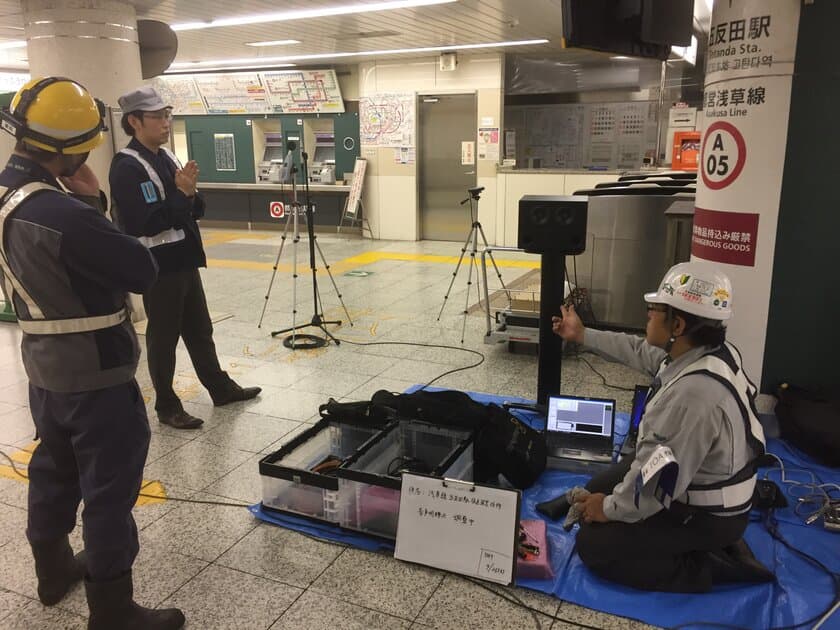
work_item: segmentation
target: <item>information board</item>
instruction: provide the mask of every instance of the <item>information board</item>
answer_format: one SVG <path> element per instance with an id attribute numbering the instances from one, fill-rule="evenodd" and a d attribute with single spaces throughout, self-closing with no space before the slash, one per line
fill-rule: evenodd
<path id="1" fill-rule="evenodd" d="M 416 98 L 413 94 L 380 94 L 369 97 L 361 97 L 359 103 L 360 139 L 362 145 L 386 147 L 415 147 L 415 120 Z"/>
<path id="2" fill-rule="evenodd" d="M 335 71 L 330 70 L 303 70 L 271 72 L 260 73 L 269 96 L 273 113 L 341 113 L 345 111 L 344 105 Z"/>
<path id="3" fill-rule="evenodd" d="M 520 501 L 520 491 L 404 473 L 403 477 L 395 552 L 396 558 L 503 584 L 511 584 L 514 578 Z"/>
<path id="4" fill-rule="evenodd" d="M 214 137 L 215 171 L 236 171 L 235 146 L 235 141 L 234 134 L 230 133 L 215 133 Z"/>
<path id="5" fill-rule="evenodd" d="M 517 134 L 516 159 L 524 166 L 551 168 L 577 168 L 632 169 L 641 167 L 645 155 L 655 154 L 657 126 L 657 104 L 651 100 L 638 102 L 548 105 L 544 106 L 520 106 L 507 108 L 506 126 Z"/>
<path id="6" fill-rule="evenodd" d="M 160 76 L 155 78 L 152 83 L 166 104 L 173 106 L 173 113 L 177 115 L 202 115 L 207 113 L 203 99 L 191 75 L 177 75 L 173 76 Z"/>
<path id="7" fill-rule="evenodd" d="M 363 183 L 367 161 L 363 158 L 356 158 L 351 185 L 346 203 L 344 217 L 356 218 L 363 187 Z"/>
<path id="8" fill-rule="evenodd" d="M 241 72 L 243 73 L 230 73 L 195 75 L 194 79 L 200 93 L 204 100 L 208 114 L 259 114 L 272 113 L 271 105 L 268 99 L 267 91 L 258 73 Z"/>

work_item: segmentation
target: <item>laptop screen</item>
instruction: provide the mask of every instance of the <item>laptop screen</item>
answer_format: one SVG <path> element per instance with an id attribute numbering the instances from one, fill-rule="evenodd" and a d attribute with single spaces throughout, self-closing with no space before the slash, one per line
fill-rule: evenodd
<path id="1" fill-rule="evenodd" d="M 630 432 L 638 433 L 639 425 L 641 421 L 648 395 L 649 390 L 649 386 L 637 385 L 634 392 L 633 403 L 630 420 Z"/>
<path id="2" fill-rule="evenodd" d="M 583 398 L 567 396 L 549 397 L 546 429 L 550 432 L 559 432 L 584 436 L 601 436 L 612 437 L 614 420 L 615 401 L 607 399 Z"/>

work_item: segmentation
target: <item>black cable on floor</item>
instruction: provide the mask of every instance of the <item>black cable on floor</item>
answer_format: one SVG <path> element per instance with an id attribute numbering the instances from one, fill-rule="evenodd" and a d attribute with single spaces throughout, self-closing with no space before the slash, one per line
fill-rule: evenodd
<path id="1" fill-rule="evenodd" d="M 356 342 L 343 339 L 339 339 L 340 342 L 359 346 L 394 345 L 402 345 L 451 350 L 455 350 L 472 354 L 481 357 L 479 361 L 471 365 L 453 369 L 446 372 L 436 377 L 421 387 L 421 390 L 430 386 L 435 382 L 448 375 L 467 370 L 480 366 L 486 359 L 485 355 L 477 351 L 463 347 L 435 344 L 428 344 L 416 342 L 395 342 L 391 341 L 371 342 Z"/>
<path id="2" fill-rule="evenodd" d="M 0 454 L 9 462 L 13 470 L 16 474 L 24 479 L 29 479 L 27 475 L 23 474 L 17 467 L 16 463 L 8 454 L 1 450 L 0 449 Z"/>
<path id="3" fill-rule="evenodd" d="M 833 582 L 835 593 L 835 597 L 821 612 L 809 619 L 794 625 L 772 627 L 768 630 L 796 630 L 819 621 L 833 609 L 840 601 L 840 574 L 833 572 L 819 560 L 791 545 L 778 531 L 778 522 L 773 515 L 773 511 L 769 510 L 763 522 L 765 528 L 772 537 L 786 547 L 792 552 L 821 569 Z M 690 627 L 705 627 L 724 628 L 734 630 L 750 630 L 739 626 L 710 622 L 693 621 L 674 626 L 669 630 L 679 630 Z"/>
<path id="4" fill-rule="evenodd" d="M 634 392 L 636 388 L 631 388 L 609 384 L 606 379 L 604 375 L 600 372 L 587 360 L 582 356 L 579 353 L 576 358 L 584 363 L 601 379 L 603 386 L 612 389 L 623 391 Z"/>
<path id="5" fill-rule="evenodd" d="M 603 628 L 586 624 L 581 622 L 565 618 L 558 615 L 552 615 L 523 603 L 521 600 L 511 593 L 505 593 L 497 591 L 481 581 L 465 576 L 459 576 L 467 581 L 487 590 L 503 600 L 527 610 L 535 615 L 543 615 L 549 619 L 573 625 L 577 627 L 584 628 L 591 630 L 604 630 Z M 625 617 L 620 617 L 623 619 L 630 619 Z"/>
<path id="6" fill-rule="evenodd" d="M 189 499 L 178 497 L 154 495 L 141 492 L 151 485 L 159 482 L 156 480 L 150 480 L 141 486 L 138 496 L 148 498 L 185 503 L 211 505 L 240 508 L 244 507 L 247 508 L 251 505 L 247 503 L 239 503 L 215 501 Z M 302 532 L 296 531 L 296 533 L 304 537 L 315 541 L 345 548 L 345 544 L 321 538 Z M 17 468 L 16 462 L 4 451 L 0 450 L 0 455 L 10 463 L 13 470 L 16 474 L 24 479 L 28 480 L 30 478 Z"/>

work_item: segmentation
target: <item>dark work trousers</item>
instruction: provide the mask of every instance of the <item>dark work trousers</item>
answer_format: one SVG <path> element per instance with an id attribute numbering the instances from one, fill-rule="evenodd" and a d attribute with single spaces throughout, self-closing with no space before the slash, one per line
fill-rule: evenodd
<path id="1" fill-rule="evenodd" d="M 709 591 L 712 586 L 711 572 L 705 561 L 705 552 L 719 550 L 741 538 L 748 524 L 749 513 L 725 518 L 696 511 L 685 524 L 672 511 L 664 510 L 638 523 L 617 522 L 581 524 L 576 543 L 579 555 L 586 566 L 602 578 L 644 590 L 693 593 Z M 585 485 L 589 491 L 610 494 L 617 483 L 623 479 L 630 467 L 633 457 L 628 457 L 592 479 Z"/>
<path id="2" fill-rule="evenodd" d="M 146 334 L 147 357 L 150 374 L 156 393 L 155 409 L 159 412 L 176 412 L 182 409 L 182 404 L 173 389 L 177 346 L 179 337 L 183 339 L 200 382 L 211 394 L 224 391 L 232 384 L 231 378 L 220 367 L 213 338 L 213 329 L 198 268 L 185 271 L 162 273 L 152 287 L 143 297 L 148 320 Z"/>
<path id="3" fill-rule="evenodd" d="M 80 499 L 85 500 L 82 517 L 88 576 L 96 582 L 116 578 L 130 569 L 139 550 L 137 530 L 131 511 L 139 492 L 150 439 L 150 431 L 144 402 L 137 383 L 133 380 L 127 383 L 99 390 L 77 393 L 57 393 L 29 385 L 31 410 L 41 442 L 35 450 L 28 468 L 30 481 L 27 537 L 32 542 L 47 542 L 62 538 L 74 529 Z"/>

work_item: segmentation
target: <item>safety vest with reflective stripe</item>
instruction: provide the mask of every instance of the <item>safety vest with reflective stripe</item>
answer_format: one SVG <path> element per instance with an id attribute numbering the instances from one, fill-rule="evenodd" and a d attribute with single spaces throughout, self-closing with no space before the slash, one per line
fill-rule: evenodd
<path id="1" fill-rule="evenodd" d="M 151 248 L 166 244 L 185 240 L 185 232 L 181 229 L 170 228 L 152 236 L 142 236 L 138 237 L 139 241 L 148 248 Z M 151 181 L 155 186 L 158 192 L 161 201 L 165 201 L 166 197 L 165 187 L 159 175 L 148 161 L 136 150 L 129 148 L 123 148 L 118 152 L 131 157 L 138 161 L 147 173 Z M 176 155 L 164 147 L 160 147 L 164 152 L 176 165 L 180 170 L 181 164 Z"/>
<path id="2" fill-rule="evenodd" d="M 15 295 L 26 305 L 31 319 L 24 319 L 17 313 L 18 322 L 24 334 L 49 335 L 81 333 L 104 329 L 120 324 L 127 318 L 125 309 L 108 315 L 60 319 L 47 319 L 41 309 L 11 269 L 5 246 L 5 233 L 6 221 L 11 218 L 17 209 L 32 195 L 45 190 L 66 194 L 61 190 L 43 182 L 30 182 L 11 192 L 6 187 L 0 187 L 0 199 L 5 198 L 5 202 L 0 207 L 0 268 L 2 268 L 7 295 L 13 306 Z"/>
<path id="3" fill-rule="evenodd" d="M 756 480 L 757 460 L 766 453 L 764 435 L 755 407 L 756 387 L 746 376 L 742 367 L 740 355 L 735 347 L 728 342 L 687 366 L 659 389 L 647 404 L 647 408 L 655 406 L 662 394 L 681 378 L 691 374 L 704 374 L 723 384 L 732 394 L 740 409 L 744 425 L 746 441 L 756 456 L 729 479 L 709 484 L 690 484 L 685 494 L 675 500 L 692 507 L 715 513 L 737 513 L 745 511 L 751 507 Z M 733 448 L 740 448 L 747 445 L 733 444 Z"/>

